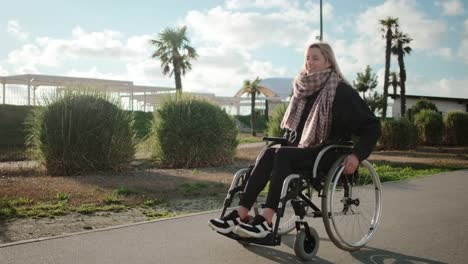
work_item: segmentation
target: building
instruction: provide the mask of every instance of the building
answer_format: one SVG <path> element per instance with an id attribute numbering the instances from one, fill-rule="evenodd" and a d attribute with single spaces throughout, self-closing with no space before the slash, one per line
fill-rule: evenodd
<path id="1" fill-rule="evenodd" d="M 430 96 L 410 95 L 406 95 L 406 109 L 409 109 L 416 104 L 417 101 L 423 99 L 427 99 L 434 103 L 439 111 L 445 116 L 448 112 L 457 111 L 468 112 L 468 98 L 462 98 L 440 97 Z M 397 94 L 398 95 L 390 95 L 390 97 L 394 100 L 392 108 L 392 117 L 401 117 L 401 96 Z"/>

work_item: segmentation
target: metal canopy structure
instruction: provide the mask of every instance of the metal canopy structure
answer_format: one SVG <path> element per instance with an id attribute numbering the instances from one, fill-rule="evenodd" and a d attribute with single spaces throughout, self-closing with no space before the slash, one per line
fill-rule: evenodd
<path id="1" fill-rule="evenodd" d="M 89 78 L 59 76 L 31 74 L 26 74 L 22 75 L 0 76 L 0 82 L 2 85 L 2 103 L 6 105 L 6 91 L 7 85 L 20 85 L 27 86 L 27 105 L 36 105 L 36 91 L 41 88 L 46 87 L 53 87 L 55 94 L 69 89 L 73 89 L 79 86 L 89 86 L 101 91 L 109 93 L 117 93 L 121 97 L 129 97 L 129 106 L 130 110 L 133 110 L 134 102 L 133 95 L 140 94 L 154 94 L 164 92 L 175 92 L 175 88 L 151 86 L 135 85 L 130 81 L 124 81 Z"/>
<path id="2" fill-rule="evenodd" d="M 16 97 L 22 97 L 22 104 L 33 105 L 41 105 L 40 100 L 36 100 L 36 92 L 46 91 L 50 94 L 58 94 L 68 90 L 72 90 L 81 87 L 89 87 L 103 92 L 115 94 L 122 100 L 128 101 L 128 110 L 140 110 L 144 111 L 151 110 L 160 105 L 164 97 L 168 94 L 175 92 L 175 88 L 169 87 L 135 85 L 130 81 L 126 81 L 102 79 L 60 76 L 32 74 L 26 74 L 22 75 L 0 76 L 0 82 L 2 85 L 2 97 L 1 104 L 10 103 Z M 183 92 L 196 97 L 203 98 L 221 106 L 223 108 L 235 109 L 235 114 L 240 114 L 240 106 L 250 106 L 250 100 L 243 98 L 238 93 L 235 97 L 217 96 L 212 93 L 197 93 Z M 263 88 L 262 92 L 266 97 L 257 99 L 256 105 L 260 108 L 266 108 L 266 99 L 270 104 L 272 110 L 276 104 L 281 103 L 281 98 L 274 92 L 267 88 Z M 12 92 L 11 86 L 21 91 Z M 6 93 L 9 88 L 10 94 Z M 8 96 L 14 98 L 6 98 Z"/>

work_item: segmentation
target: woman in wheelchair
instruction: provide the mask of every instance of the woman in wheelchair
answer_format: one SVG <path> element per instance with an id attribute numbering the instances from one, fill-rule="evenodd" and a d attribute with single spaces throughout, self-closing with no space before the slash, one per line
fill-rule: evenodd
<path id="1" fill-rule="evenodd" d="M 303 68 L 296 77 L 293 83 L 293 94 L 280 127 L 289 131 L 287 146 L 275 147 L 267 147 L 260 153 L 252 170 L 237 210 L 232 211 L 223 217 L 209 220 L 209 226 L 216 231 L 225 234 L 233 232 L 241 237 L 263 238 L 272 231 L 272 219 L 278 208 L 283 182 L 287 176 L 291 174 L 294 168 L 305 163 L 313 164 L 318 153 L 324 146 L 324 142 L 343 140 L 350 140 L 352 135 L 358 136 L 359 140 L 349 155 L 343 160 L 344 174 L 353 174 L 358 167 L 360 162 L 369 156 L 380 135 L 380 123 L 359 95 L 346 80 L 341 72 L 331 47 L 325 43 L 315 43 L 308 46 L 305 52 L 305 62 Z M 249 212 L 259 194 L 265 187 L 270 180 L 265 207 L 260 214 L 254 217 L 249 216 Z"/>

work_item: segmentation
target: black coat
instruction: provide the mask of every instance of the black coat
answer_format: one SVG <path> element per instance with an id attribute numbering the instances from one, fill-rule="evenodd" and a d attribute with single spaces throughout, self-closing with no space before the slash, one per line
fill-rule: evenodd
<path id="1" fill-rule="evenodd" d="M 353 152 L 361 160 L 366 159 L 372 151 L 381 133 L 380 122 L 370 110 L 368 106 L 359 95 L 357 91 L 344 82 L 340 82 L 337 87 L 335 97 L 332 108 L 332 120 L 331 131 L 326 141 L 338 141 L 342 140 L 347 141 L 351 140 L 352 135 L 358 136 L 359 140 L 355 146 Z M 296 131 L 296 137 L 292 145 L 298 145 L 305 123 L 319 92 L 316 92 L 307 98 L 307 103 L 303 111 L 300 122 Z"/>

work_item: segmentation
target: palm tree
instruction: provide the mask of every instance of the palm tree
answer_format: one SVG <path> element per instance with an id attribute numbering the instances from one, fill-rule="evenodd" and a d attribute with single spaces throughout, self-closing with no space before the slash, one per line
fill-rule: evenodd
<path id="1" fill-rule="evenodd" d="M 406 71 L 404 61 L 404 56 L 411 53 L 412 49 L 409 45 L 412 40 L 409 35 L 397 30 L 394 36 L 392 46 L 392 54 L 396 55 L 398 59 L 399 68 L 400 72 L 399 71 L 400 84 L 401 106 L 401 116 L 405 115 L 406 107 L 406 90 L 405 86 L 406 78 Z"/>
<path id="2" fill-rule="evenodd" d="M 376 74 L 372 74 L 372 70 L 370 66 L 368 65 L 363 73 L 357 73 L 357 77 L 355 81 L 353 81 L 353 85 L 355 89 L 359 92 L 362 92 L 363 99 L 366 99 L 366 92 L 371 91 L 377 86 L 377 78 Z"/>
<path id="3" fill-rule="evenodd" d="M 163 74 L 165 75 L 169 74 L 170 78 L 174 73 L 177 94 L 182 93 L 182 86 L 181 75 L 185 75 L 188 70 L 191 70 L 192 66 L 190 61 L 198 59 L 198 54 L 194 48 L 190 46 L 190 42 L 187 36 L 187 26 L 182 26 L 184 27 L 174 29 L 168 28 L 164 29 L 159 35 L 158 39 L 151 39 L 150 43 L 154 45 L 156 49 L 151 57 L 160 59 Z"/>
<path id="4" fill-rule="evenodd" d="M 391 72 L 390 74 L 390 78 L 389 83 L 393 88 L 393 93 L 395 97 L 397 93 L 397 88 L 400 84 L 398 78 L 398 76 L 396 72 Z"/>
<path id="5" fill-rule="evenodd" d="M 241 89 L 235 96 L 237 97 L 242 95 L 245 94 L 250 95 L 251 99 L 251 128 L 252 136 L 256 136 L 255 125 L 255 108 L 256 96 L 260 94 L 269 95 L 271 92 L 266 88 L 260 85 L 261 80 L 258 76 L 254 81 L 246 80 L 245 80 Z"/>
<path id="6" fill-rule="evenodd" d="M 390 59 L 391 51 L 391 43 L 393 38 L 394 32 L 399 26 L 398 22 L 398 18 L 389 17 L 384 20 L 379 20 L 381 26 L 382 26 L 381 30 L 383 34 L 382 37 L 386 39 L 385 62 L 384 87 L 383 88 L 383 103 L 382 118 L 386 118 L 387 106 L 388 89 L 389 81 Z"/>

